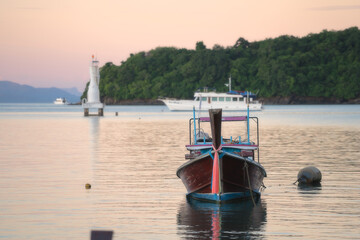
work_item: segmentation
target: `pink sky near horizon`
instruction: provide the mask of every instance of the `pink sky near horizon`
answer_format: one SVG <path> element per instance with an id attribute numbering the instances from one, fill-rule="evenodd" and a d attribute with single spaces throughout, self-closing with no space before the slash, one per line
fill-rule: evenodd
<path id="1" fill-rule="evenodd" d="M 6 80 L 38 87 L 53 87 L 66 88 L 75 87 L 82 92 L 89 78 L 89 65 L 92 53 L 96 55 L 101 65 L 111 61 L 117 65 L 126 60 L 130 54 L 153 49 L 160 46 L 170 46 L 180 48 L 194 49 L 196 42 L 201 40 L 210 49 L 216 44 L 226 47 L 233 45 L 240 36 L 250 41 L 257 41 L 287 34 L 299 37 L 325 30 L 341 30 L 355 26 L 360 28 L 360 0 L 304 0 L 300 1 L 278 0 L 269 1 L 265 0 L 253 1 L 231 0 L 220 1 L 208 0 L 184 1 L 164 0 L 106 0 L 100 1 L 86 0 L 0 0 L 0 80 Z"/>

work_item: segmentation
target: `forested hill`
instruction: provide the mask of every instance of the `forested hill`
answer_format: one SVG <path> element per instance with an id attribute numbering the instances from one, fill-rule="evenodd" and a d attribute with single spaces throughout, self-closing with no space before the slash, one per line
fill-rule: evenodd
<path id="1" fill-rule="evenodd" d="M 325 30 L 317 34 L 310 34 L 305 37 L 299 38 L 287 35 L 256 42 L 249 42 L 243 38 L 239 38 L 233 46 L 227 47 L 216 45 L 211 49 L 206 47 L 203 42 L 197 42 L 195 50 L 181 49 L 170 47 L 159 47 L 148 52 L 140 52 L 132 55 L 119 66 L 109 62 L 102 67 L 100 73 L 101 77 L 100 86 L 101 98 L 108 103 L 117 103 L 125 100 L 144 99 L 156 99 L 160 96 L 191 99 L 195 90 L 204 86 L 215 88 L 219 91 L 226 91 L 227 87 L 223 84 L 228 83 L 228 77 L 232 75 L 232 85 L 234 90 L 249 90 L 258 92 L 258 96 L 265 99 L 277 97 L 288 98 L 302 98 L 307 97 L 345 101 L 360 98 L 360 31 L 356 26 L 342 31 L 329 31 Z"/>

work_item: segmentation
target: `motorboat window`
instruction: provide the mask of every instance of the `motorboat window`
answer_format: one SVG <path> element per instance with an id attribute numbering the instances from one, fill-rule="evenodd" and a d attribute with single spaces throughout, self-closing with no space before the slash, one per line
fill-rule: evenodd
<path id="1" fill-rule="evenodd" d="M 212 97 L 212 101 L 217 101 L 219 99 L 216 97 Z"/>
<path id="2" fill-rule="evenodd" d="M 231 98 L 234 100 L 232 101 L 238 101 L 238 98 L 236 97 Z"/>
<path id="3" fill-rule="evenodd" d="M 226 101 L 231 101 L 231 97 L 226 97 Z"/>
<path id="4" fill-rule="evenodd" d="M 207 99 L 207 97 L 202 97 L 202 101 L 206 101 Z"/>
<path id="5" fill-rule="evenodd" d="M 224 97 L 219 97 L 219 101 L 224 101 Z"/>

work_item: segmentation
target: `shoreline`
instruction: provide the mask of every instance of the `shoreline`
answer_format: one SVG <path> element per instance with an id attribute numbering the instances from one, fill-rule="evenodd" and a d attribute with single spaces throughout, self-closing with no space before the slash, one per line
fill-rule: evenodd
<path id="1" fill-rule="evenodd" d="M 290 97 L 279 97 L 261 98 L 257 99 L 265 105 L 315 105 L 334 104 L 360 104 L 360 98 L 358 98 L 347 100 L 334 98 L 318 97 L 303 97 L 294 96 Z"/>
<path id="2" fill-rule="evenodd" d="M 278 97 L 262 98 L 258 98 L 259 101 L 263 103 L 263 105 L 317 105 L 338 104 L 360 104 L 360 98 L 358 98 L 347 100 L 339 99 L 335 98 L 315 97 L 298 97 L 292 96 L 294 97 Z M 142 99 L 126 100 L 116 101 L 110 98 L 106 98 L 102 100 L 106 105 L 166 105 L 162 101 L 158 100 L 150 99 Z M 73 105 L 81 105 L 81 103 L 77 103 Z"/>

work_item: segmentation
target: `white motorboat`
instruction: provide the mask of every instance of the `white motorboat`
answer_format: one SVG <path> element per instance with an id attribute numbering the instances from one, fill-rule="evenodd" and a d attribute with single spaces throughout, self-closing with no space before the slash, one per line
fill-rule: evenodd
<path id="1" fill-rule="evenodd" d="M 254 93 L 246 91 L 235 91 L 231 90 L 231 77 L 229 80 L 229 92 L 223 93 L 218 93 L 214 91 L 210 91 L 206 88 L 202 91 L 196 91 L 193 100 L 180 100 L 168 98 L 163 98 L 159 100 L 165 103 L 169 110 L 174 111 L 192 111 L 194 107 L 195 110 L 206 111 L 210 109 L 220 108 L 224 111 L 247 111 L 247 104 L 249 104 L 249 110 L 254 111 L 262 111 L 262 103 L 256 100 L 254 100 L 256 96 Z"/>
<path id="2" fill-rule="evenodd" d="M 57 98 L 54 102 L 54 104 L 63 105 L 64 105 L 68 104 L 67 100 L 64 98 Z"/>

